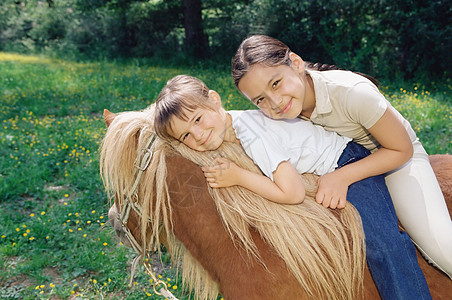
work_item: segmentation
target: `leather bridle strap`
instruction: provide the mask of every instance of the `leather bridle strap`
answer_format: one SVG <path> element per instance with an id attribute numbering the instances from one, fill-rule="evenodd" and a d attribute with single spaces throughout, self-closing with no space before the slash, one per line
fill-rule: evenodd
<path id="1" fill-rule="evenodd" d="M 135 180 L 131 190 L 125 200 L 124 206 L 120 209 L 120 213 L 116 215 L 121 224 L 126 237 L 130 243 L 132 247 L 138 254 L 133 261 L 131 271 L 131 278 L 129 284 L 130 288 L 132 285 L 135 271 L 139 261 L 143 263 L 147 274 L 151 277 L 154 291 L 157 295 L 161 295 L 170 300 L 178 300 L 167 288 L 166 283 L 156 277 L 152 269 L 150 254 L 144 254 L 142 248 L 133 235 L 127 225 L 131 209 L 132 209 L 142 218 L 142 208 L 138 200 L 138 187 L 142 176 L 150 164 L 155 146 L 158 139 L 155 134 L 151 134 L 151 135 L 143 150 L 143 155 L 137 157 L 135 164 Z M 162 286 L 159 289 L 158 286 Z"/>

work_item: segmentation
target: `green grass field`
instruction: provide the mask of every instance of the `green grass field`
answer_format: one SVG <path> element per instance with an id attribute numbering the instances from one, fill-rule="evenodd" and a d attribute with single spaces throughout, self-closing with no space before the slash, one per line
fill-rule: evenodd
<path id="1" fill-rule="evenodd" d="M 249 109 L 254 107 L 236 91 L 227 67 L 202 66 L 178 68 L 145 64 L 138 61 L 116 63 L 100 62 L 81 63 L 5 53 L 0 53 L 0 142 L 0 299 L 164 299 L 154 295 L 148 276 L 141 271 L 135 279 L 132 288 L 128 287 L 130 263 L 134 253 L 117 242 L 107 220 L 108 204 L 98 170 L 98 148 L 105 131 L 102 115 L 104 107 L 114 112 L 141 109 L 152 103 L 167 80 L 177 74 L 187 74 L 199 77 L 220 94 L 226 109 Z M 392 103 L 411 123 L 429 153 L 452 153 L 452 84 L 446 81 L 430 92 L 421 84 L 382 85 L 382 91 Z M 168 284 L 170 290 L 181 299 L 188 299 L 175 272 L 170 266 L 168 258 L 164 257 L 164 264 L 158 273 Z"/>

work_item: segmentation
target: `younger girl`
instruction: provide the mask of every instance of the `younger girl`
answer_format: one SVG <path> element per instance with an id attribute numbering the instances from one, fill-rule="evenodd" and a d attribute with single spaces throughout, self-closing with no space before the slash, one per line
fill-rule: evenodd
<path id="1" fill-rule="evenodd" d="M 324 175 L 352 162 L 359 160 L 369 154 L 365 148 L 335 133 L 326 131 L 322 128 L 301 120 L 283 121 L 272 120 L 259 111 L 226 111 L 222 108 L 220 96 L 214 91 L 208 89 L 202 81 L 192 77 L 181 75 L 170 80 L 161 92 L 156 102 L 154 128 L 157 134 L 164 139 L 176 139 L 194 150 L 203 151 L 216 150 L 224 141 L 240 143 L 266 176 L 255 174 L 240 168 L 226 159 L 218 158 L 218 166 L 204 169 L 207 180 L 212 187 L 242 186 L 272 201 L 288 204 L 296 204 L 303 201 L 305 191 L 299 173 L 312 173 Z M 431 299 L 427 284 L 418 264 L 414 247 L 407 235 L 399 231 L 391 200 L 382 176 L 375 176 L 364 179 L 349 186 L 346 199 L 354 204 L 361 216 L 365 233 L 368 266 L 383 299 Z M 323 198 L 321 202 L 326 207 L 342 207 L 346 204 Z"/>
<path id="2" fill-rule="evenodd" d="M 427 259 L 452 278 L 452 223 L 440 188 L 429 162 L 428 156 L 408 121 L 399 114 L 369 80 L 352 72 L 336 70 L 320 72 L 307 68 L 303 60 L 280 41 L 267 36 L 257 35 L 248 38 L 243 41 L 232 61 L 232 73 L 236 85 L 243 95 L 252 101 L 268 116 L 274 119 L 285 119 L 302 118 L 322 126 L 326 129 L 351 138 L 368 149 L 373 153 L 364 159 L 321 177 L 319 181 L 319 198 L 344 197 L 348 186 L 352 183 L 369 176 L 384 174 L 399 220 L 414 242 Z"/>

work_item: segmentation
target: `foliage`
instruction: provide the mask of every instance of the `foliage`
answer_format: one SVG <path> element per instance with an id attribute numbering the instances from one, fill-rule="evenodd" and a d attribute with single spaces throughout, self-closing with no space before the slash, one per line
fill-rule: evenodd
<path id="1" fill-rule="evenodd" d="M 149 2 L 137 2 L 133 4 L 127 14 L 127 21 L 128 29 L 133 37 L 134 44 L 130 53 L 137 57 L 144 56 L 149 57 L 155 54 L 162 56 L 168 51 L 174 52 L 181 51 L 181 47 L 183 39 L 182 12 L 181 8 L 178 2 L 174 1 L 163 1 L 156 4 Z"/>
<path id="2" fill-rule="evenodd" d="M 220 94 L 225 109 L 252 109 L 253 105 L 236 91 L 227 66 L 200 64 L 189 67 L 170 67 L 164 62 L 159 65 L 137 59 L 119 62 L 75 62 L 0 52 L 0 123 L 0 298 L 13 299 L 58 299 L 62 298 L 93 299 L 162 299 L 154 295 L 147 275 L 140 271 L 130 290 L 128 284 L 132 251 L 118 244 L 106 220 L 109 207 L 98 172 L 98 148 L 105 130 L 101 114 L 105 107 L 114 112 L 141 109 L 152 103 L 167 80 L 178 74 L 187 74 L 199 77 Z M 451 101 L 452 85 L 451 81 L 443 82 L 430 92 L 423 85 L 400 82 L 383 85 L 382 91 L 398 110 L 408 118 L 429 153 L 452 153 L 452 105 Z M 166 264 L 159 266 L 158 273 L 180 299 L 188 299 L 189 295 L 183 291 L 180 279 L 169 264 L 169 259 L 164 259 Z"/>
<path id="3" fill-rule="evenodd" d="M 264 17 L 260 19 L 264 28 L 263 32 L 281 39 L 302 56 L 311 61 L 333 64 L 367 73 L 384 78 L 420 78 L 429 74 L 435 77 L 450 76 L 449 72 L 452 62 L 450 55 L 446 55 L 452 51 L 451 29 L 452 9 L 446 1 L 394 1 L 378 0 L 364 1 L 338 0 L 332 1 L 328 0 L 310 1 L 267 0 L 259 2 L 263 5 Z"/>
<path id="4" fill-rule="evenodd" d="M 203 29 L 209 40 L 209 48 L 202 52 L 210 53 L 210 59 L 218 61 L 229 61 L 242 39 L 251 34 L 267 34 L 281 39 L 304 58 L 309 61 L 335 64 L 343 68 L 357 70 L 385 79 L 404 79 L 427 80 L 434 78 L 438 80 L 450 78 L 452 65 L 452 8 L 446 0 L 421 1 L 417 0 L 398 1 L 386 0 L 320 0 L 316 1 L 270 0 L 202 0 Z M 5 0 L 0 5 L 0 50 L 35 53 L 43 52 L 71 58 L 105 58 L 160 57 L 177 56 L 186 62 L 194 60 L 185 44 L 187 40 L 185 34 L 184 13 L 181 0 L 61 0 L 57 1 Z"/>

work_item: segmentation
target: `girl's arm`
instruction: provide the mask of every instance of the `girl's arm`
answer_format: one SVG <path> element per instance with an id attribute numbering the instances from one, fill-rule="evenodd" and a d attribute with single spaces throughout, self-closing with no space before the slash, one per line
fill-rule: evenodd
<path id="1" fill-rule="evenodd" d="M 337 203 L 330 207 L 342 208 L 345 204 L 345 199 L 347 191 L 349 185 L 365 178 L 386 173 L 399 167 L 409 160 L 413 154 L 413 146 L 406 130 L 403 125 L 392 110 L 388 108 L 379 120 L 368 130 L 381 145 L 381 148 L 367 157 L 351 164 L 345 166 L 319 178 L 319 189 L 316 198 L 317 202 L 325 204 L 329 202 Z"/>
<path id="2" fill-rule="evenodd" d="M 349 166 L 355 173 L 353 182 L 372 176 L 386 173 L 395 169 L 401 166 L 409 160 L 413 155 L 413 145 L 409 136 L 405 128 L 394 112 L 388 107 L 383 115 L 369 130 L 373 137 L 381 144 L 381 148 L 367 157 Z"/>
<path id="3" fill-rule="evenodd" d="M 304 201 L 305 191 L 304 185 L 299 175 L 294 167 L 287 161 L 281 162 L 273 173 L 274 181 L 263 175 L 257 174 L 241 168 L 232 162 L 224 158 L 217 158 L 218 165 L 213 167 L 206 167 L 202 168 L 209 184 L 213 188 L 225 187 L 237 185 L 244 187 L 261 196 L 271 201 L 284 204 L 298 204 Z"/>

